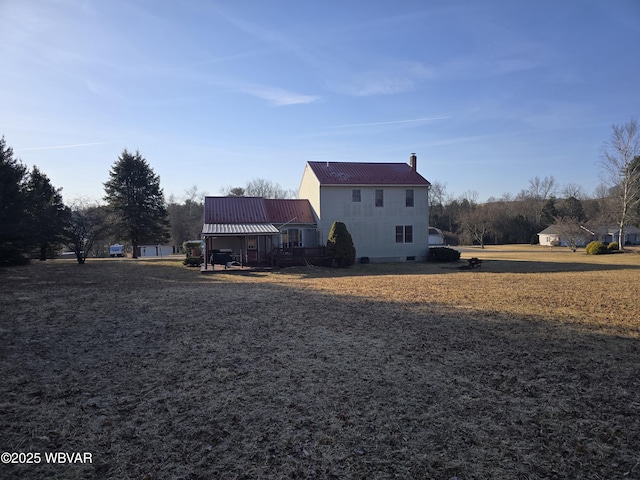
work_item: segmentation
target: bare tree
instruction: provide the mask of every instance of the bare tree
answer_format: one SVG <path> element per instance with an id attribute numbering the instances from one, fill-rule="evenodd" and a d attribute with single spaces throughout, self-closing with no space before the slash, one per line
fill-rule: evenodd
<path id="1" fill-rule="evenodd" d="M 297 192 L 291 189 L 287 190 L 280 186 L 277 182 L 273 182 L 269 180 L 260 178 L 257 178 L 246 182 L 245 187 L 238 187 L 226 186 L 221 189 L 221 194 L 227 196 L 246 196 L 253 197 L 276 198 L 297 198 Z"/>
<path id="2" fill-rule="evenodd" d="M 584 191 L 583 187 L 577 184 L 572 183 L 568 183 L 563 187 L 561 192 L 564 198 L 568 198 L 572 197 L 579 200 L 584 200 L 587 196 Z"/>
<path id="3" fill-rule="evenodd" d="M 556 217 L 554 225 L 560 241 L 566 244 L 566 246 L 572 250 L 572 252 L 576 252 L 578 246 L 586 244 L 591 238 L 592 234 L 586 227 L 582 226 L 577 218 L 565 216 L 563 217 Z"/>
<path id="4" fill-rule="evenodd" d="M 601 180 L 611 188 L 617 200 L 618 205 L 619 247 L 622 251 L 624 247 L 624 228 L 633 210 L 640 202 L 640 163 L 637 159 L 640 155 L 640 131 L 636 119 L 632 119 L 623 125 L 613 125 L 610 139 L 604 143 L 601 152 Z"/>
<path id="5" fill-rule="evenodd" d="M 277 182 L 273 182 L 269 180 L 257 178 L 247 182 L 245 192 L 247 196 L 251 196 L 269 198 L 290 198 L 291 192 L 282 188 Z"/>
<path id="6" fill-rule="evenodd" d="M 556 182 L 554 176 L 546 176 L 542 180 L 538 175 L 529 180 L 529 188 L 527 192 L 530 198 L 535 201 L 536 209 L 536 221 L 539 225 L 541 222 L 542 210 L 547 201 L 556 191 Z"/>
<path id="7" fill-rule="evenodd" d="M 556 188 L 556 182 L 554 176 L 545 176 L 544 179 L 540 179 L 537 175 L 529 180 L 529 192 L 533 198 L 542 200 L 543 201 L 549 198 L 555 192 Z"/>
<path id="8" fill-rule="evenodd" d="M 478 207 L 474 209 L 463 213 L 461 220 L 461 228 L 470 236 L 471 240 L 477 242 L 483 250 L 484 249 L 485 239 L 491 231 L 491 221 L 484 207 Z"/>
<path id="9" fill-rule="evenodd" d="M 104 208 L 86 199 L 76 199 L 70 208 L 70 213 L 65 232 L 65 243 L 69 249 L 75 253 L 78 264 L 84 264 L 87 257 L 95 242 L 107 229 L 106 212 Z"/>

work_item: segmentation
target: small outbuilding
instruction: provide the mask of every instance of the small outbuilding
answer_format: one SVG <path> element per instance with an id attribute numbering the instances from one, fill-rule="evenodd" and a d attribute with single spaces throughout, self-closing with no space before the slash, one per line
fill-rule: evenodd
<path id="1" fill-rule="evenodd" d="M 445 245 L 445 237 L 442 231 L 435 227 L 429 227 L 429 231 L 428 242 L 429 246 L 441 246 Z"/>

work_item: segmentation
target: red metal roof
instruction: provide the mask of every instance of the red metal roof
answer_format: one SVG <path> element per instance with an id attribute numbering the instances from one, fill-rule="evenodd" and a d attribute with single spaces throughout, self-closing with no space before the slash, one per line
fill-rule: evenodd
<path id="1" fill-rule="evenodd" d="M 289 222 L 294 223 L 315 223 L 315 219 L 309 201 L 305 199 L 265 199 L 265 204 L 270 222 L 276 224 Z"/>
<path id="2" fill-rule="evenodd" d="M 322 185 L 430 185 L 428 181 L 418 173 L 412 169 L 410 165 L 403 163 L 378 163 L 356 162 L 317 162 L 309 161 L 308 164 Z"/>
<path id="3" fill-rule="evenodd" d="M 316 223 L 309 200 L 303 199 L 267 199 L 260 197 L 205 197 L 204 224 L 261 224 L 270 223 L 281 224 L 289 222 L 294 223 Z"/>
<path id="4" fill-rule="evenodd" d="M 260 197 L 205 197 L 205 219 L 204 223 L 209 224 L 246 223 L 269 223 L 265 205 L 264 204 L 264 199 Z"/>

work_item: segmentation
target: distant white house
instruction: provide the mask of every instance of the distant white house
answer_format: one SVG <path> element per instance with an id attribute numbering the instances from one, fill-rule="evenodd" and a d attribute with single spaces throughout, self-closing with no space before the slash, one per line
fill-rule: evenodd
<path id="1" fill-rule="evenodd" d="M 325 243 L 332 225 L 336 221 L 343 222 L 352 236 L 358 261 L 387 262 L 421 261 L 426 260 L 427 254 L 430 183 L 417 172 L 417 156 L 412 153 L 408 163 L 330 162 L 307 161 L 299 189 L 298 197 L 309 201 L 316 217 L 319 242 Z"/>
<path id="2" fill-rule="evenodd" d="M 584 246 L 592 241 L 600 241 L 606 244 L 613 242 L 619 243 L 619 227 L 615 226 L 603 226 L 590 229 L 584 228 L 584 235 L 581 235 L 576 244 L 578 246 Z M 539 245 L 552 246 L 568 246 L 568 239 L 562 238 L 561 230 L 555 225 L 551 225 L 542 231 L 538 233 L 539 241 Z M 624 245 L 630 244 L 635 245 L 640 244 L 640 229 L 633 226 L 624 226 Z"/>
<path id="3" fill-rule="evenodd" d="M 551 225 L 537 234 L 539 239 L 539 244 L 543 246 L 570 246 L 571 239 L 562 237 L 561 229 L 556 225 Z M 584 234 L 581 234 L 575 238 L 575 246 L 582 247 L 584 246 L 592 240 L 592 236 L 588 230 L 584 230 Z"/>
<path id="4" fill-rule="evenodd" d="M 139 257 L 162 257 L 177 253 L 177 249 L 175 246 L 167 245 L 161 245 L 158 244 L 154 245 L 142 245 L 138 246 L 139 253 L 138 254 Z"/>
<path id="5" fill-rule="evenodd" d="M 594 229 L 595 239 L 604 243 L 616 242 L 619 243 L 619 226 L 604 226 Z M 629 225 L 624 227 L 623 232 L 623 245 L 636 245 L 640 244 L 640 229 L 634 226 Z"/>

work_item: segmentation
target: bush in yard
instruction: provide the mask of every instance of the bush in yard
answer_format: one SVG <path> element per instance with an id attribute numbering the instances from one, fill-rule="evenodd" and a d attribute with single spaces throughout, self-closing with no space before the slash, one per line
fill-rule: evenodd
<path id="1" fill-rule="evenodd" d="M 203 262 L 203 257 L 188 257 L 183 260 L 183 264 L 190 267 L 199 267 Z"/>
<path id="2" fill-rule="evenodd" d="M 608 244 L 607 249 L 610 252 L 619 250 L 619 246 L 617 242 L 612 242 Z"/>
<path id="3" fill-rule="evenodd" d="M 602 242 L 596 241 L 592 241 L 586 246 L 585 250 L 587 254 L 592 255 L 597 255 L 607 253 L 607 248 Z"/>
<path id="4" fill-rule="evenodd" d="M 454 249 L 446 247 L 430 247 L 429 249 L 428 260 L 431 261 L 448 262 L 459 261 L 461 253 Z"/>
<path id="5" fill-rule="evenodd" d="M 335 221 L 330 230 L 327 242 L 327 254 L 335 265 L 339 267 L 347 267 L 355 264 L 356 252 L 351 235 L 348 231 L 346 226 L 343 222 Z"/>
<path id="6" fill-rule="evenodd" d="M 201 254 L 202 242 L 200 241 L 185 241 L 182 246 L 186 256 L 188 257 L 195 256 L 199 256 Z M 194 255 L 194 250 L 198 254 Z"/>

